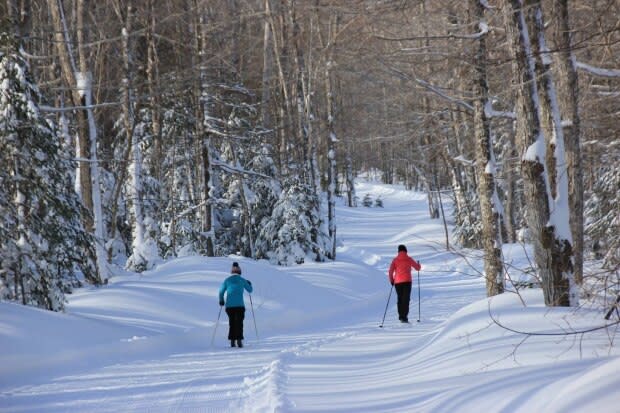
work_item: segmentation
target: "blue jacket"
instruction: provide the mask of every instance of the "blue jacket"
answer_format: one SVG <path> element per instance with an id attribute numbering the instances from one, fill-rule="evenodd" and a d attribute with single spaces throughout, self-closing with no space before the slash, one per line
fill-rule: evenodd
<path id="1" fill-rule="evenodd" d="M 250 282 L 239 275 L 233 274 L 227 278 L 222 284 L 219 290 L 219 300 L 224 302 L 224 295 L 226 292 L 226 300 L 225 302 L 226 308 L 235 307 L 245 307 L 243 297 L 244 289 L 251 293 L 253 288 Z"/>

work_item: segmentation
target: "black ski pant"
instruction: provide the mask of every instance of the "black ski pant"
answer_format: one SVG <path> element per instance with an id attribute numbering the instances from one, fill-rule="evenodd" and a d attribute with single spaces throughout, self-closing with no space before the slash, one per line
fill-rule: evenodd
<path id="1" fill-rule="evenodd" d="M 412 282 L 404 282 L 394 284 L 397 295 L 397 306 L 398 310 L 399 320 L 408 320 L 409 307 L 411 291 L 412 287 Z"/>
<path id="2" fill-rule="evenodd" d="M 245 307 L 226 307 L 226 312 L 229 318 L 229 327 L 228 340 L 244 340 L 243 331 L 243 324 L 245 312 Z"/>

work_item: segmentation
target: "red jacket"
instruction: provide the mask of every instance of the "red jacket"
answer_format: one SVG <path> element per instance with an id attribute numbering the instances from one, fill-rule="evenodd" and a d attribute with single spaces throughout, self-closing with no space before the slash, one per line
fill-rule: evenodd
<path id="1" fill-rule="evenodd" d="M 421 268 L 421 265 L 410 257 L 408 255 L 406 251 L 401 251 L 393 260 L 390 266 L 389 271 L 389 279 L 391 284 L 394 284 L 406 282 L 412 282 L 411 268 L 414 267 L 418 272 Z"/>

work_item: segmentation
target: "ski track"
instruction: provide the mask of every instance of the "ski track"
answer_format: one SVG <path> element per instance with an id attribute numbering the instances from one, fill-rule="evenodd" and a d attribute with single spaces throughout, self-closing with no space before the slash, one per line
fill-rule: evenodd
<path id="1" fill-rule="evenodd" d="M 160 359 L 108 366 L 91 372 L 58 378 L 47 383 L 12 389 L 11 398 L 19 401 L 15 410 L 5 408 L 2 401 L 8 395 L 0 395 L 0 412 L 44 411 L 49 412 L 219 412 L 242 411 L 270 412 L 355 411 L 404 411 L 402 407 L 423 406 L 437 396 L 436 386 L 418 386 L 405 401 L 397 397 L 390 399 L 390 386 L 416 383 L 405 371 L 417 371 L 433 361 L 416 359 L 415 355 L 432 345 L 437 327 L 459 308 L 484 295 L 482 284 L 478 278 L 448 274 L 450 270 L 466 266 L 464 261 L 441 248 L 442 239 L 425 239 L 423 229 L 403 225 L 397 233 L 385 233 L 386 221 L 405 222 L 426 213 L 412 198 L 401 200 L 413 204 L 411 214 L 377 209 L 370 214 L 362 208 L 347 209 L 339 223 L 339 233 L 346 247 L 340 257 L 368 257 L 364 262 L 371 267 L 385 273 L 399 243 L 408 244 L 411 256 L 423 262 L 423 269 L 434 270 L 438 275 L 423 275 L 421 279 L 422 297 L 421 323 L 416 322 L 418 314 L 416 283 L 412 292 L 410 325 L 402 325 L 395 320 L 395 294 L 391 295 L 391 301 L 383 328 L 379 328 L 382 313 L 373 318 L 361 319 L 355 317 L 351 325 L 324 331 L 267 337 L 260 340 L 247 340 L 244 349 L 224 347 L 221 332 L 214 348 L 190 353 L 171 355 Z M 436 257 L 445 254 L 446 267 L 424 267 L 424 258 Z M 389 286 L 386 281 L 386 290 L 377 292 L 367 300 L 385 303 Z M 376 386 L 385 389 L 385 398 L 376 401 Z M 346 226 L 360 219 L 366 220 L 364 226 Z M 357 239 L 354 244 L 347 244 L 348 236 Z M 342 393 L 343 404 L 333 404 Z M 330 396 L 325 399 L 326 406 L 321 396 L 328 391 Z M 251 326 L 246 318 L 246 330 L 250 331 Z M 439 225 L 429 220 L 429 227 Z M 204 338 L 212 337 L 209 330 Z M 159 400 L 151 400 L 154 393 Z M 399 228 L 390 224 L 387 228 Z"/>

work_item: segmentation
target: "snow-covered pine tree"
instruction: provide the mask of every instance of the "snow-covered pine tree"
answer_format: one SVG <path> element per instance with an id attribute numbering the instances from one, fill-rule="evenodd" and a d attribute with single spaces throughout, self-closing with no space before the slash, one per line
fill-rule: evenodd
<path id="1" fill-rule="evenodd" d="M 68 153 L 63 152 L 61 138 L 54 128 L 39 114 L 38 103 L 41 98 L 37 88 L 30 79 L 27 63 L 18 51 L 14 41 L 5 33 L 0 33 L 0 165 L 0 187 L 2 191 L 0 197 L 0 298 L 11 300 L 59 312 L 64 306 L 64 294 L 78 283 L 75 272 L 79 267 L 88 280 L 97 280 L 93 260 L 92 239 L 83 228 L 79 217 L 85 212 L 73 187 L 72 176 L 73 164 Z"/>
<path id="2" fill-rule="evenodd" d="M 163 257 L 181 256 L 193 254 L 200 250 L 201 237 L 199 224 L 200 220 L 198 213 L 195 189 L 196 173 L 189 142 L 193 139 L 193 116 L 190 102 L 176 96 L 173 91 L 162 96 L 162 104 L 164 108 L 162 124 L 162 139 L 170 144 L 163 148 L 162 172 L 163 188 L 161 192 L 162 211 L 160 211 L 162 230 L 161 242 Z"/>
<path id="3" fill-rule="evenodd" d="M 155 215 L 157 211 L 157 183 L 145 173 L 144 164 L 144 147 L 148 145 L 148 122 L 141 120 L 136 123 L 132 136 L 133 155 L 129 167 L 129 177 L 126 189 L 132 212 L 131 221 L 133 225 L 132 252 L 127 261 L 126 268 L 140 272 L 153 268 L 161 259 L 158 243 L 160 235 L 159 226 Z M 149 112 L 144 110 L 140 113 L 148 120 Z"/>
<path id="4" fill-rule="evenodd" d="M 257 151 L 247 164 L 246 168 L 256 173 L 256 175 L 250 175 L 246 185 L 247 185 L 245 193 L 249 205 L 250 213 L 250 218 L 249 227 L 250 235 L 255 241 L 258 237 L 260 228 L 265 220 L 270 220 L 273 208 L 276 203 L 281 192 L 281 186 L 278 180 L 276 179 L 277 173 L 275 162 L 271 156 L 270 147 L 267 145 L 261 145 L 259 151 Z"/>
<path id="5" fill-rule="evenodd" d="M 272 262 L 279 265 L 289 265 L 300 264 L 309 260 L 316 261 L 324 261 L 329 247 L 329 235 L 320 229 L 322 228 L 319 207 L 320 200 L 310 185 L 304 184 L 296 180 L 292 180 L 284 184 L 284 189 L 272 211 L 271 218 L 263 221 L 256 244 L 257 258 L 267 258 Z"/>
<path id="6" fill-rule="evenodd" d="M 146 214 L 144 203 L 144 195 L 143 150 L 144 139 L 147 135 L 147 122 L 141 121 L 140 116 L 141 114 L 148 118 L 151 112 L 144 110 L 138 114 L 134 97 L 138 94 L 134 91 L 135 69 L 133 52 L 134 44 L 130 35 L 134 22 L 134 8 L 132 2 L 127 1 L 124 9 L 119 7 L 115 10 L 122 23 L 121 38 L 121 47 L 123 67 L 121 85 L 122 117 L 126 143 L 130 148 L 131 160 L 127 166 L 129 170 L 126 190 L 131 211 L 132 241 L 132 252 L 127 261 L 126 268 L 139 272 L 150 269 L 160 260 L 157 244 L 157 231 L 153 219 Z"/>
<path id="7" fill-rule="evenodd" d="M 145 237 L 149 242 L 157 246 L 157 252 L 150 255 L 158 260 L 164 255 L 165 247 L 161 240 L 163 231 L 161 219 L 162 215 L 162 201 L 161 197 L 162 187 L 162 183 L 157 177 L 156 169 L 160 167 L 156 145 L 156 135 L 153 129 L 152 110 L 144 109 L 140 111 L 140 122 L 136 126 L 142 130 L 141 144 L 143 158 L 142 165 L 142 206 L 144 215 Z"/>
<path id="8" fill-rule="evenodd" d="M 457 128 L 455 134 L 455 139 L 451 141 L 447 139 L 445 147 L 446 153 L 446 160 L 453 190 L 449 194 L 453 201 L 452 213 L 454 218 L 454 228 L 452 237 L 457 244 L 466 248 L 482 248 L 481 240 L 482 226 L 480 219 L 480 205 L 475 176 L 474 161 L 467 158 L 473 150 L 465 147 L 463 140 L 459 134 L 464 133 Z"/>
<path id="9" fill-rule="evenodd" d="M 482 223 L 480 219 L 480 207 L 479 196 L 477 192 L 470 189 L 463 192 L 465 202 L 462 203 L 460 208 L 455 208 L 453 212 L 455 221 L 455 227 L 453 232 L 453 236 L 456 242 L 461 246 L 467 248 L 482 248 L 481 238 L 482 230 Z"/>
<path id="10" fill-rule="evenodd" d="M 260 223 L 265 217 L 269 217 L 280 192 L 280 187 L 276 178 L 277 172 L 272 156 L 272 148 L 266 141 L 269 134 L 260 126 L 260 120 L 253 93 L 241 84 L 217 84 L 213 83 L 209 90 L 209 116 L 205 131 L 209 134 L 211 162 L 209 201 L 213 215 L 213 228 L 215 232 L 215 255 L 219 256 L 237 253 L 250 257 L 255 257 L 255 243 Z"/>

